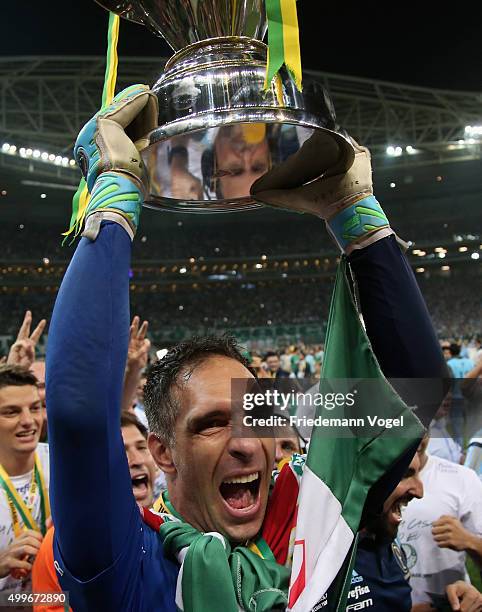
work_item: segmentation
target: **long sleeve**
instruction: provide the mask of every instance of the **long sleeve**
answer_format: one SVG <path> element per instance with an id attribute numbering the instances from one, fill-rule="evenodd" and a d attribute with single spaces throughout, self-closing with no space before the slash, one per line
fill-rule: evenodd
<path id="1" fill-rule="evenodd" d="M 392 235 L 350 255 L 349 261 L 356 280 L 361 309 L 372 348 L 383 372 L 408 405 L 417 406 L 416 414 L 427 428 L 440 405 L 447 390 L 446 381 L 447 369 L 427 308 L 408 261 Z M 371 489 L 365 504 L 365 513 L 380 513 L 385 500 L 401 480 L 413 457 L 418 445 L 417 441 Z"/>
<path id="2" fill-rule="evenodd" d="M 120 430 L 120 408 L 129 332 L 129 295 L 128 278 L 131 244 L 126 232 L 117 224 L 107 223 L 94 242 L 82 239 L 67 270 L 56 301 L 50 328 L 47 361 L 47 395 L 49 440 L 51 448 L 51 502 L 57 542 L 69 570 L 79 578 L 88 579 L 109 567 L 122 551 L 132 520 L 140 520 L 132 491 L 128 467 Z"/>

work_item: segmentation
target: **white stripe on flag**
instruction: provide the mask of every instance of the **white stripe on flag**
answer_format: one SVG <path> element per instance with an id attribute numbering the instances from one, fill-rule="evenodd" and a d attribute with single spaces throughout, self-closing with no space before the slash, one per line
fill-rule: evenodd
<path id="1" fill-rule="evenodd" d="M 182 612 L 184 611 L 184 605 L 182 591 L 183 568 L 183 564 L 189 548 L 190 547 L 186 546 L 179 551 L 176 555 L 178 562 L 180 565 L 180 569 L 177 580 L 176 588 L 175 603 L 178 610 Z"/>
<path id="2" fill-rule="evenodd" d="M 337 575 L 346 557 L 354 538 L 353 533 L 343 517 L 341 504 L 326 484 L 306 465 L 304 469 L 300 493 L 290 589 L 290 594 L 297 579 L 304 583 L 304 588 L 290 609 L 293 612 L 307 612 L 317 603 L 326 592 Z M 304 580 L 300 573 L 304 562 Z"/>

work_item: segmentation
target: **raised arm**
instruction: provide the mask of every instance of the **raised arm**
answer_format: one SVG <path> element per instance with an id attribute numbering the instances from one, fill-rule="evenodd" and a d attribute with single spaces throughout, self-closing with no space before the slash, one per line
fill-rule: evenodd
<path id="1" fill-rule="evenodd" d="M 130 327 L 127 360 L 124 379 L 124 384 L 121 411 L 130 410 L 135 402 L 137 389 L 143 371 L 147 365 L 151 343 L 146 337 L 148 326 L 148 321 L 143 321 L 139 328 L 140 320 L 137 314 L 133 319 Z"/>
<path id="2" fill-rule="evenodd" d="M 305 146 L 286 163 L 274 168 L 250 188 L 255 198 L 275 206 L 311 214 L 325 220 L 327 229 L 347 258 L 354 276 L 365 325 L 375 355 L 386 378 L 410 379 L 404 384 L 392 380 L 407 405 L 418 405 L 417 415 L 427 427 L 443 398 L 446 367 L 426 306 L 408 262 L 385 213 L 373 194 L 371 164 L 369 151 L 355 143 L 355 162 L 346 174 L 338 174 L 336 151 L 326 145 L 323 135 L 314 135 L 309 146 Z M 379 511 L 384 500 L 397 485 L 415 453 L 416 443 L 392 467 L 372 489 L 366 506 Z M 325 160 L 326 173 L 318 180 L 302 187 L 303 169 L 313 155 L 320 161 Z"/>
<path id="3" fill-rule="evenodd" d="M 56 301 L 50 328 L 47 362 L 47 401 L 49 408 L 49 441 L 51 445 L 51 497 L 57 544 L 66 567 L 77 579 L 88 580 L 111 566 L 120 554 L 138 511 L 133 497 L 128 467 L 120 430 L 120 410 L 129 335 L 129 269 L 132 238 L 136 229 L 143 196 L 143 169 L 140 154 L 123 130 L 135 119 L 142 136 L 154 127 L 157 119 L 157 99 L 143 86 L 133 86 L 115 98 L 113 105 L 91 120 L 82 130 L 76 143 L 75 154 L 86 178 L 91 197 L 87 210 L 85 231 L 64 278 Z"/>

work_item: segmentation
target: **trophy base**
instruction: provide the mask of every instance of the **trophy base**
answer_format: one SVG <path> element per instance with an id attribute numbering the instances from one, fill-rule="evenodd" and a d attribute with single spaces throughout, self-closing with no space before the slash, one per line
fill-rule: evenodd
<path id="1" fill-rule="evenodd" d="M 296 152 L 315 131 L 327 140 L 333 159 L 314 160 L 306 170 L 304 183 L 308 183 L 322 175 L 328 167 L 343 160 L 347 170 L 353 162 L 354 152 L 351 143 L 341 134 L 335 131 L 335 118 L 332 105 L 323 90 L 302 93 L 297 90 L 289 72 L 284 67 L 268 90 L 264 90 L 267 48 L 261 41 L 242 37 L 227 37 L 200 41 L 176 53 L 167 63 L 165 72 L 153 88 L 159 100 L 159 127 L 150 134 L 150 144 L 142 153 L 149 177 L 150 191 L 144 205 L 154 209 L 197 213 L 236 212 L 262 207 L 250 197 L 250 186 L 261 176 Z"/>

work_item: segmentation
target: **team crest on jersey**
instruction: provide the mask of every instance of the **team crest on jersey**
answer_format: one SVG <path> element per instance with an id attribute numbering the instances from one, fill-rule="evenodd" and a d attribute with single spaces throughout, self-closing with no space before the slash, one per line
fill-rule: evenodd
<path id="1" fill-rule="evenodd" d="M 407 560 L 405 552 L 401 548 L 399 544 L 395 541 L 393 541 L 391 547 L 394 555 L 397 562 L 403 573 L 405 579 L 408 580 L 410 577 L 410 572 L 407 564 Z"/>
<path id="2" fill-rule="evenodd" d="M 418 560 L 416 549 L 411 545 L 407 543 L 403 543 L 401 546 L 402 551 L 406 559 L 406 565 L 409 571 L 414 567 Z"/>

